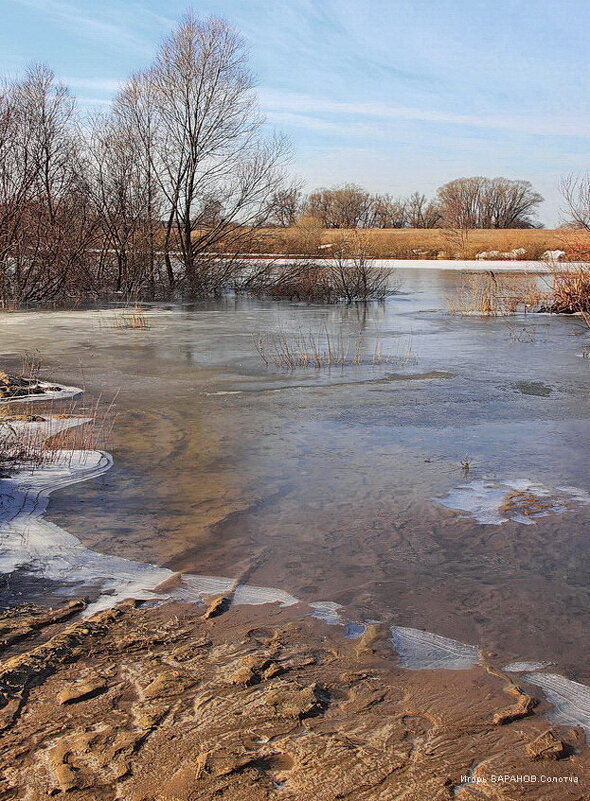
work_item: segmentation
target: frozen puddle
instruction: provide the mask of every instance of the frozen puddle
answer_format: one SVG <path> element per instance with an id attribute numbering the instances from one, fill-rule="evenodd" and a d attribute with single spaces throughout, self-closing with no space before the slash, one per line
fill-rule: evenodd
<path id="1" fill-rule="evenodd" d="M 341 625 L 343 622 L 339 611 L 343 608 L 341 604 L 329 601 L 319 601 L 308 604 L 313 610 L 310 614 L 310 616 L 320 619 L 329 625 Z"/>
<path id="2" fill-rule="evenodd" d="M 529 525 L 533 524 L 537 518 L 564 512 L 580 504 L 585 505 L 590 504 L 590 494 L 575 487 L 563 486 L 552 489 L 526 479 L 515 480 L 498 481 L 475 480 L 451 490 L 445 497 L 436 499 L 438 503 L 446 507 L 463 513 L 461 517 L 472 518 L 480 524 L 496 525 L 511 521 Z"/>
<path id="3" fill-rule="evenodd" d="M 549 702 L 554 706 L 546 715 L 557 723 L 568 725 L 577 725 L 583 728 L 587 736 L 590 737 L 590 687 L 565 678 L 557 674 L 541 673 L 530 673 L 522 677 L 527 681 L 541 688 Z"/>
<path id="4" fill-rule="evenodd" d="M 232 579 L 187 574 L 174 583 L 175 574 L 170 570 L 153 565 L 99 553 L 85 546 L 78 538 L 43 518 L 53 491 L 100 476 L 112 466 L 110 454 L 98 451 L 56 451 L 53 462 L 32 472 L 23 471 L 13 477 L 0 479 L 0 572 L 7 574 L 20 570 L 67 585 L 61 592 L 65 594 L 78 594 L 85 588 L 99 590 L 101 596 L 85 610 L 87 615 L 109 608 L 125 599 L 148 600 L 171 599 L 199 601 L 203 595 L 231 592 L 234 604 L 260 604 L 278 602 L 283 606 L 297 603 L 296 597 L 277 589 L 236 584 Z M 49 427 L 52 432 L 76 423 L 62 420 Z M 166 582 L 176 586 L 160 593 L 155 589 Z"/>
<path id="5" fill-rule="evenodd" d="M 554 663 L 548 662 L 537 662 L 515 661 L 503 667 L 502 670 L 506 672 L 514 672 L 521 673 L 541 670 L 550 666 Z"/>
<path id="6" fill-rule="evenodd" d="M 438 635 L 412 628 L 393 626 L 391 632 L 394 648 L 399 656 L 398 665 L 403 668 L 415 670 L 427 669 L 431 670 L 438 669 L 460 670 L 467 669 L 479 663 L 479 652 L 476 646 L 469 645 Z"/>

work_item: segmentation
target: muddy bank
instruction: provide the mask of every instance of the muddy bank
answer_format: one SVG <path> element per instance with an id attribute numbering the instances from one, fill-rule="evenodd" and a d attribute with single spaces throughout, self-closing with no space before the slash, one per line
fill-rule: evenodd
<path id="1" fill-rule="evenodd" d="M 395 666 L 388 629 L 373 625 L 360 639 L 350 640 L 295 607 L 233 608 L 226 613 L 215 603 L 202 607 L 172 602 L 156 608 L 137 608 L 130 601 L 85 620 L 78 617 L 82 603 L 76 601 L 56 612 L 24 606 L 0 617 L 3 658 L 0 680 L 2 742 L 0 746 L 1 798 L 36 800 L 65 795 L 73 801 L 124 799 L 128 801 L 179 801 L 214 798 L 237 799 L 363 799 L 429 801 L 473 797 L 469 788 L 476 786 L 481 798 L 571 800 L 587 797 L 590 762 L 580 729 L 552 726 L 543 714 L 548 706 L 525 687 L 517 687 L 505 675 L 477 666 L 467 670 L 410 671 Z M 503 782 L 497 777 L 528 776 L 527 781 Z"/>

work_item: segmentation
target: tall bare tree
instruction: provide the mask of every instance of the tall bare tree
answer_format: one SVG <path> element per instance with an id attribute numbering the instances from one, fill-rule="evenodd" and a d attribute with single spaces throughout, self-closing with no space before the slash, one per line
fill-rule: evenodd
<path id="1" fill-rule="evenodd" d="M 274 192 L 271 198 L 271 212 L 270 223 L 279 227 L 290 227 L 296 224 L 302 210 L 302 191 L 300 186 L 296 184 L 292 184 Z"/>
<path id="2" fill-rule="evenodd" d="M 111 114 L 104 118 L 95 119 L 89 149 L 92 170 L 90 186 L 102 235 L 100 264 L 98 266 L 101 283 L 128 297 L 147 293 L 153 298 L 160 282 L 158 241 L 160 204 L 150 159 L 146 149 L 150 142 L 149 131 L 144 130 L 141 138 L 135 125 L 129 124 L 124 107 L 115 106 Z"/>
<path id="3" fill-rule="evenodd" d="M 308 196 L 304 213 L 309 216 L 319 219 L 325 228 L 351 228 L 366 227 L 370 217 L 373 202 L 370 193 L 354 183 L 346 183 L 341 186 L 328 189 L 319 189 Z"/>
<path id="4" fill-rule="evenodd" d="M 6 87 L 1 105 L 0 143 L 2 165 L 0 169 L 2 231 L 0 253 L 4 299 L 31 302 L 79 293 L 91 287 L 90 257 L 96 226 L 89 201 L 85 162 L 80 134 L 75 115 L 75 102 L 65 86 L 56 81 L 52 71 L 44 66 L 32 66 L 23 79 Z"/>
<path id="5" fill-rule="evenodd" d="M 151 68 L 133 78 L 133 91 L 126 87 L 119 100 L 145 137 L 146 114 L 151 115 L 153 136 L 150 157 L 165 211 L 163 244 L 169 283 L 173 287 L 180 278 L 186 290 L 194 294 L 217 292 L 231 278 L 233 257 L 246 247 L 249 238 L 268 221 L 272 210 L 271 197 L 281 186 L 288 149 L 283 138 L 265 139 L 262 132 L 263 119 L 257 111 L 252 78 L 247 67 L 243 40 L 225 21 L 213 18 L 202 20 L 190 13 L 163 44 Z M 226 259 L 212 258 L 211 253 L 221 247 L 226 255 Z M 217 204 L 217 215 L 210 215 L 212 201 Z M 175 267 L 176 261 L 182 266 L 180 273 Z"/>
<path id="6" fill-rule="evenodd" d="M 435 228 L 439 226 L 441 218 L 441 212 L 439 204 L 436 201 L 427 199 L 425 195 L 415 191 L 408 199 L 406 203 L 407 213 L 407 224 L 409 228 L 424 229 Z"/>
<path id="7" fill-rule="evenodd" d="M 403 228 L 407 226 L 408 222 L 408 211 L 407 202 L 403 199 L 393 199 L 391 195 L 387 194 L 374 194 L 371 199 L 371 206 L 367 221 L 367 227 L 376 228 Z"/>

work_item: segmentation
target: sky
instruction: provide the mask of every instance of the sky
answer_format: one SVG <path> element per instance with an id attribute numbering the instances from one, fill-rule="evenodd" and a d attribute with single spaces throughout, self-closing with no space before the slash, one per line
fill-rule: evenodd
<path id="1" fill-rule="evenodd" d="M 293 144 L 293 171 L 308 189 L 351 181 L 371 190 L 401 196 L 417 190 L 430 195 L 447 180 L 470 175 L 500 176 L 529 180 L 546 199 L 539 218 L 549 227 L 560 222 L 559 178 L 568 173 L 590 170 L 590 91 L 588 87 L 590 11 L 589 0 L 201 0 L 191 5 L 196 14 L 226 17 L 245 37 L 261 103 L 270 127 L 287 132 Z M 0 72 L 15 77 L 33 62 L 47 63 L 78 97 L 82 107 L 106 106 L 127 75 L 150 64 L 156 48 L 192 3 L 177 0 L 0 0 Z"/>

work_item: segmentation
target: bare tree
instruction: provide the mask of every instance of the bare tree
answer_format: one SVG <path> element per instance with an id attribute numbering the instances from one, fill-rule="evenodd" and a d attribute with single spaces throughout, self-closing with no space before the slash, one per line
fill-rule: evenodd
<path id="1" fill-rule="evenodd" d="M 406 203 L 407 213 L 407 224 L 409 228 L 424 229 L 428 229 L 438 227 L 441 219 L 441 212 L 440 207 L 436 201 L 428 200 L 426 196 L 418 192 L 414 192 L 408 199 Z"/>
<path id="2" fill-rule="evenodd" d="M 95 119 L 90 144 L 91 176 L 90 187 L 102 234 L 101 253 L 98 267 L 100 283 L 128 297 L 137 297 L 141 293 L 154 297 L 160 282 L 158 245 L 159 213 L 159 197 L 155 190 L 155 181 L 146 147 L 146 137 L 140 137 L 135 126 L 129 124 L 124 107 L 115 106 L 109 117 Z"/>
<path id="3" fill-rule="evenodd" d="M 578 175 L 571 174 L 563 178 L 560 182 L 560 190 L 566 206 L 565 212 L 567 216 L 569 225 L 576 228 L 586 230 L 590 230 L 590 172 Z"/>
<path id="4" fill-rule="evenodd" d="M 407 226 L 408 220 L 408 211 L 407 202 L 402 199 L 394 199 L 388 194 L 375 194 L 371 199 L 371 204 L 370 215 L 367 221 L 367 227 L 376 228 L 403 228 Z"/>
<path id="5" fill-rule="evenodd" d="M 280 227 L 291 227 L 296 224 L 301 213 L 302 207 L 302 191 L 299 185 L 295 184 L 275 191 L 271 198 L 271 216 L 269 222 L 273 225 Z"/>
<path id="6" fill-rule="evenodd" d="M 537 227 L 534 217 L 538 206 L 543 200 L 542 196 L 534 191 L 530 182 L 500 178 L 473 177 L 456 179 L 439 188 L 437 192 L 437 201 L 440 208 L 442 223 L 445 227 L 460 230 L 479 228 L 528 228 Z"/>
<path id="7" fill-rule="evenodd" d="M 80 135 L 75 116 L 75 102 L 64 85 L 57 83 L 51 70 L 42 65 L 29 68 L 23 79 L 5 88 L 2 104 L 0 143 L 3 158 L 0 170 L 2 230 L 0 252 L 3 299 L 21 302 L 33 302 L 79 293 L 91 287 L 90 255 L 96 230 L 96 223 L 90 207 L 85 163 Z"/>
<path id="8" fill-rule="evenodd" d="M 371 195 L 359 185 L 347 183 L 341 186 L 328 189 L 319 189 L 308 196 L 304 211 L 306 215 L 319 219 L 325 228 L 351 228 L 366 227 L 370 218 L 373 201 Z"/>
<path id="9" fill-rule="evenodd" d="M 164 239 L 163 243 L 169 283 L 172 288 L 179 278 L 187 291 L 194 295 L 218 292 L 232 275 L 232 258 L 245 249 L 251 236 L 268 221 L 272 210 L 271 197 L 281 186 L 288 149 L 283 138 L 264 139 L 262 133 L 263 118 L 257 112 L 251 76 L 247 68 L 243 41 L 225 21 L 212 18 L 204 21 L 189 13 L 182 23 L 163 44 L 151 68 L 133 78 L 133 92 L 126 88 L 118 102 L 124 103 L 143 137 L 147 111 L 153 116 L 153 140 L 149 155 L 165 208 Z M 221 248 L 226 256 L 212 261 L 211 253 Z M 213 198 L 219 212 L 212 217 L 208 212 Z M 181 275 L 174 267 L 176 259 L 182 267 Z"/>

